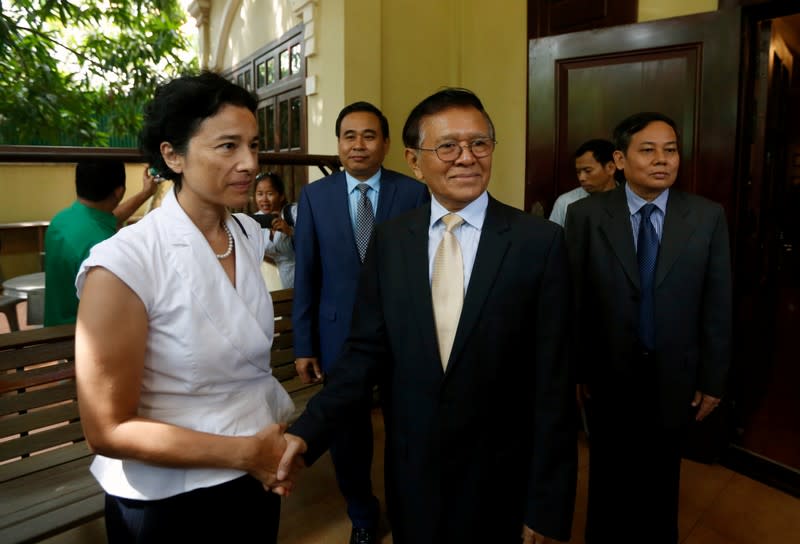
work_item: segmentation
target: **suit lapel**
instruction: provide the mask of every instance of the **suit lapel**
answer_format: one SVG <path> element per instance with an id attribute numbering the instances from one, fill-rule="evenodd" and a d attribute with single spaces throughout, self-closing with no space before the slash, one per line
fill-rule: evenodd
<path id="1" fill-rule="evenodd" d="M 599 228 L 604 234 L 626 274 L 637 289 L 640 288 L 638 265 L 633 240 L 633 235 L 630 220 L 630 213 L 624 188 L 617 188 L 608 200 L 605 207 L 606 215 L 600 223 Z"/>
<path id="2" fill-rule="evenodd" d="M 381 174 L 380 187 L 376 216 L 376 224 L 382 223 L 390 217 L 395 195 L 397 189 L 392 176 L 387 170 L 383 169 Z"/>
<path id="3" fill-rule="evenodd" d="M 686 242 L 696 227 L 694 219 L 685 194 L 678 191 L 670 191 L 658 259 L 656 267 L 655 288 L 664 280 L 680 254 Z"/>
<path id="4" fill-rule="evenodd" d="M 405 273 L 408 280 L 408 292 L 414 312 L 425 352 L 424 360 L 435 361 L 440 361 L 432 303 L 432 299 L 429 275 L 428 234 L 430 219 L 430 203 L 417 208 L 408 226 L 408 236 L 405 240 L 406 268 Z"/>
<path id="5" fill-rule="evenodd" d="M 446 374 L 450 373 L 457 364 L 461 353 L 479 320 L 482 309 L 487 299 L 510 244 L 509 232 L 510 228 L 509 221 L 503 208 L 490 196 L 486 214 L 468 287 L 466 292 L 461 314 Z"/>
<path id="6" fill-rule="evenodd" d="M 360 262 L 355 236 L 350 215 L 350 209 L 349 198 L 346 179 L 344 172 L 340 172 L 332 179 L 332 183 L 328 186 L 329 192 L 326 196 L 326 201 L 331 204 L 327 207 L 327 211 L 331 214 L 331 223 L 323 228 L 335 229 L 337 233 L 337 238 L 341 240 L 349 240 L 349 251 L 354 255 L 358 262 Z"/>

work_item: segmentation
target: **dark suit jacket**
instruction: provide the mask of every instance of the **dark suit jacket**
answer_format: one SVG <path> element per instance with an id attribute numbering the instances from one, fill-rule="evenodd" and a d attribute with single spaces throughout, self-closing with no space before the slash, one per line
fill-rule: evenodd
<path id="1" fill-rule="evenodd" d="M 305 186 L 300 194 L 294 239 L 295 247 L 295 272 L 293 318 L 295 355 L 299 357 L 319 357 L 323 370 L 327 369 L 340 353 L 349 330 L 361 266 L 350 216 L 345 172 L 342 171 Z M 429 201 L 430 195 L 425 185 L 409 177 L 390 170 L 382 169 L 379 197 L 375 220 L 378 224 Z"/>
<path id="2" fill-rule="evenodd" d="M 665 426 L 674 427 L 686 421 L 692 396 L 696 389 L 718 397 L 723 395 L 730 358 L 731 330 L 731 273 L 727 225 L 722 207 L 701 197 L 670 189 L 656 269 L 655 290 L 656 346 L 647 383 L 642 383 L 642 363 L 637 358 L 638 303 L 640 290 L 638 267 L 625 189 L 621 187 L 574 203 L 568 209 L 565 229 L 573 276 L 577 319 L 575 349 L 580 381 L 592 385 L 592 397 L 600 395 L 600 399 L 626 395 L 625 391 L 644 390 L 654 402 Z"/>
<path id="3" fill-rule="evenodd" d="M 365 262 L 350 336 L 325 388 L 310 401 L 305 412 L 290 430 L 308 441 L 307 461 L 313 461 L 326 449 L 336 422 L 347 418 L 349 408 L 376 382 L 382 384 L 386 433 L 386 487 L 394 540 L 397 544 L 519 542 L 523 522 L 541 533 L 568 540 L 573 512 L 576 474 L 576 435 L 573 416 L 574 394 L 570 386 L 565 349 L 570 301 L 567 261 L 561 227 L 490 199 L 476 257 L 447 371 L 443 372 L 437 346 L 429 277 L 428 239 L 430 204 L 379 227 Z"/>

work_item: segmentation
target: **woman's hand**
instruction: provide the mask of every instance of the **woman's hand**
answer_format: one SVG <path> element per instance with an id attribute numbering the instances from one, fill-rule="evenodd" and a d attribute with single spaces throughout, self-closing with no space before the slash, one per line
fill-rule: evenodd
<path id="1" fill-rule="evenodd" d="M 287 441 L 285 436 L 286 424 L 272 424 L 263 429 L 253 437 L 254 448 L 250 450 L 248 464 L 248 472 L 260 481 L 266 490 L 270 490 L 280 495 L 288 496 L 293 488 L 296 472 L 305 465 L 300 456 L 295 457 L 288 463 L 285 459 L 281 465 L 287 446 Z M 280 467 L 283 473 L 279 481 L 277 474 Z"/>
<path id="2" fill-rule="evenodd" d="M 271 228 L 273 232 L 277 231 L 281 232 L 290 237 L 293 237 L 294 230 L 282 217 L 278 216 L 272 221 Z"/>

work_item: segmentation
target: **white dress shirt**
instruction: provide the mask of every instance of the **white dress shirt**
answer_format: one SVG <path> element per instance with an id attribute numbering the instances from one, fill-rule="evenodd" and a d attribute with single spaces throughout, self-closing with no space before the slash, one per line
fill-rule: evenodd
<path id="1" fill-rule="evenodd" d="M 348 194 L 348 201 L 351 223 L 354 234 L 356 231 L 356 224 L 358 204 L 361 198 L 361 193 L 357 188 L 361 183 L 366 183 L 370 188 L 366 194 L 372 206 L 373 216 L 377 217 L 379 194 L 380 193 L 382 169 L 378 169 L 378 171 L 370 178 L 362 182 L 345 171 L 345 177 Z"/>
<path id="2" fill-rule="evenodd" d="M 461 249 L 464 269 L 464 289 L 466 293 L 475 259 L 488 203 L 488 195 L 485 190 L 481 195 L 461 210 L 455 213 L 465 221 L 453 230 L 454 235 L 458 241 Z M 437 201 L 433 194 L 431 200 L 431 214 L 429 230 L 429 242 L 428 246 L 429 260 L 429 282 L 432 278 L 435 254 L 443 236 L 445 228 L 441 218 L 450 212 Z"/>
<path id="3" fill-rule="evenodd" d="M 271 374 L 270 353 L 274 328 L 273 307 L 259 269 L 264 247 L 260 225 L 244 214 L 237 214 L 238 222 L 229 215 L 226 224 L 234 238 L 236 265 L 236 287 L 232 284 L 205 238 L 179 205 L 171 190 L 160 206 L 134 225 L 122 229 L 113 237 L 95 246 L 81 266 L 76 281 L 79 297 L 89 268 L 100 266 L 106 268 L 132 289 L 144 304 L 149 322 L 138 415 L 211 434 L 234 436 L 253 435 L 270 423 L 286 421 L 294 408 L 287 392 Z M 245 473 L 233 469 L 164 467 L 133 460 L 120 460 L 97 455 L 90 469 L 105 491 L 115 496 L 143 500 L 160 499 L 198 488 L 212 486 L 237 478 Z"/>
<path id="4" fill-rule="evenodd" d="M 565 223 L 567 208 L 573 203 L 589 196 L 589 193 L 580 186 L 559 196 L 556 200 L 549 218 L 549 220 L 558 224 L 563 227 Z"/>

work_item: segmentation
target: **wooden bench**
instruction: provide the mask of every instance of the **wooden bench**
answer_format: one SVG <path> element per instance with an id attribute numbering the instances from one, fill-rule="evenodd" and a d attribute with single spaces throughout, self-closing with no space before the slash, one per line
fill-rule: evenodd
<path id="1" fill-rule="evenodd" d="M 0 543 L 6 544 L 38 541 L 103 516 L 104 493 L 88 470 L 92 457 L 83 436 L 77 406 L 74 365 L 74 324 L 0 335 Z M 294 371 L 291 317 L 292 289 L 273 292 L 276 321 L 272 358 L 275 375 L 291 394 L 299 413 L 308 399 L 320 386 L 302 384 Z"/>
<path id="2" fill-rule="evenodd" d="M 295 357 L 292 324 L 291 320 L 293 297 L 293 289 L 284 289 L 271 292 L 275 317 L 275 334 L 271 354 L 271 363 L 274 375 L 282 384 L 290 394 L 295 404 L 295 411 L 290 421 L 296 419 L 305 407 L 307 402 L 323 385 L 315 384 L 308 385 L 301 382 L 296 372 L 294 364 Z"/>

